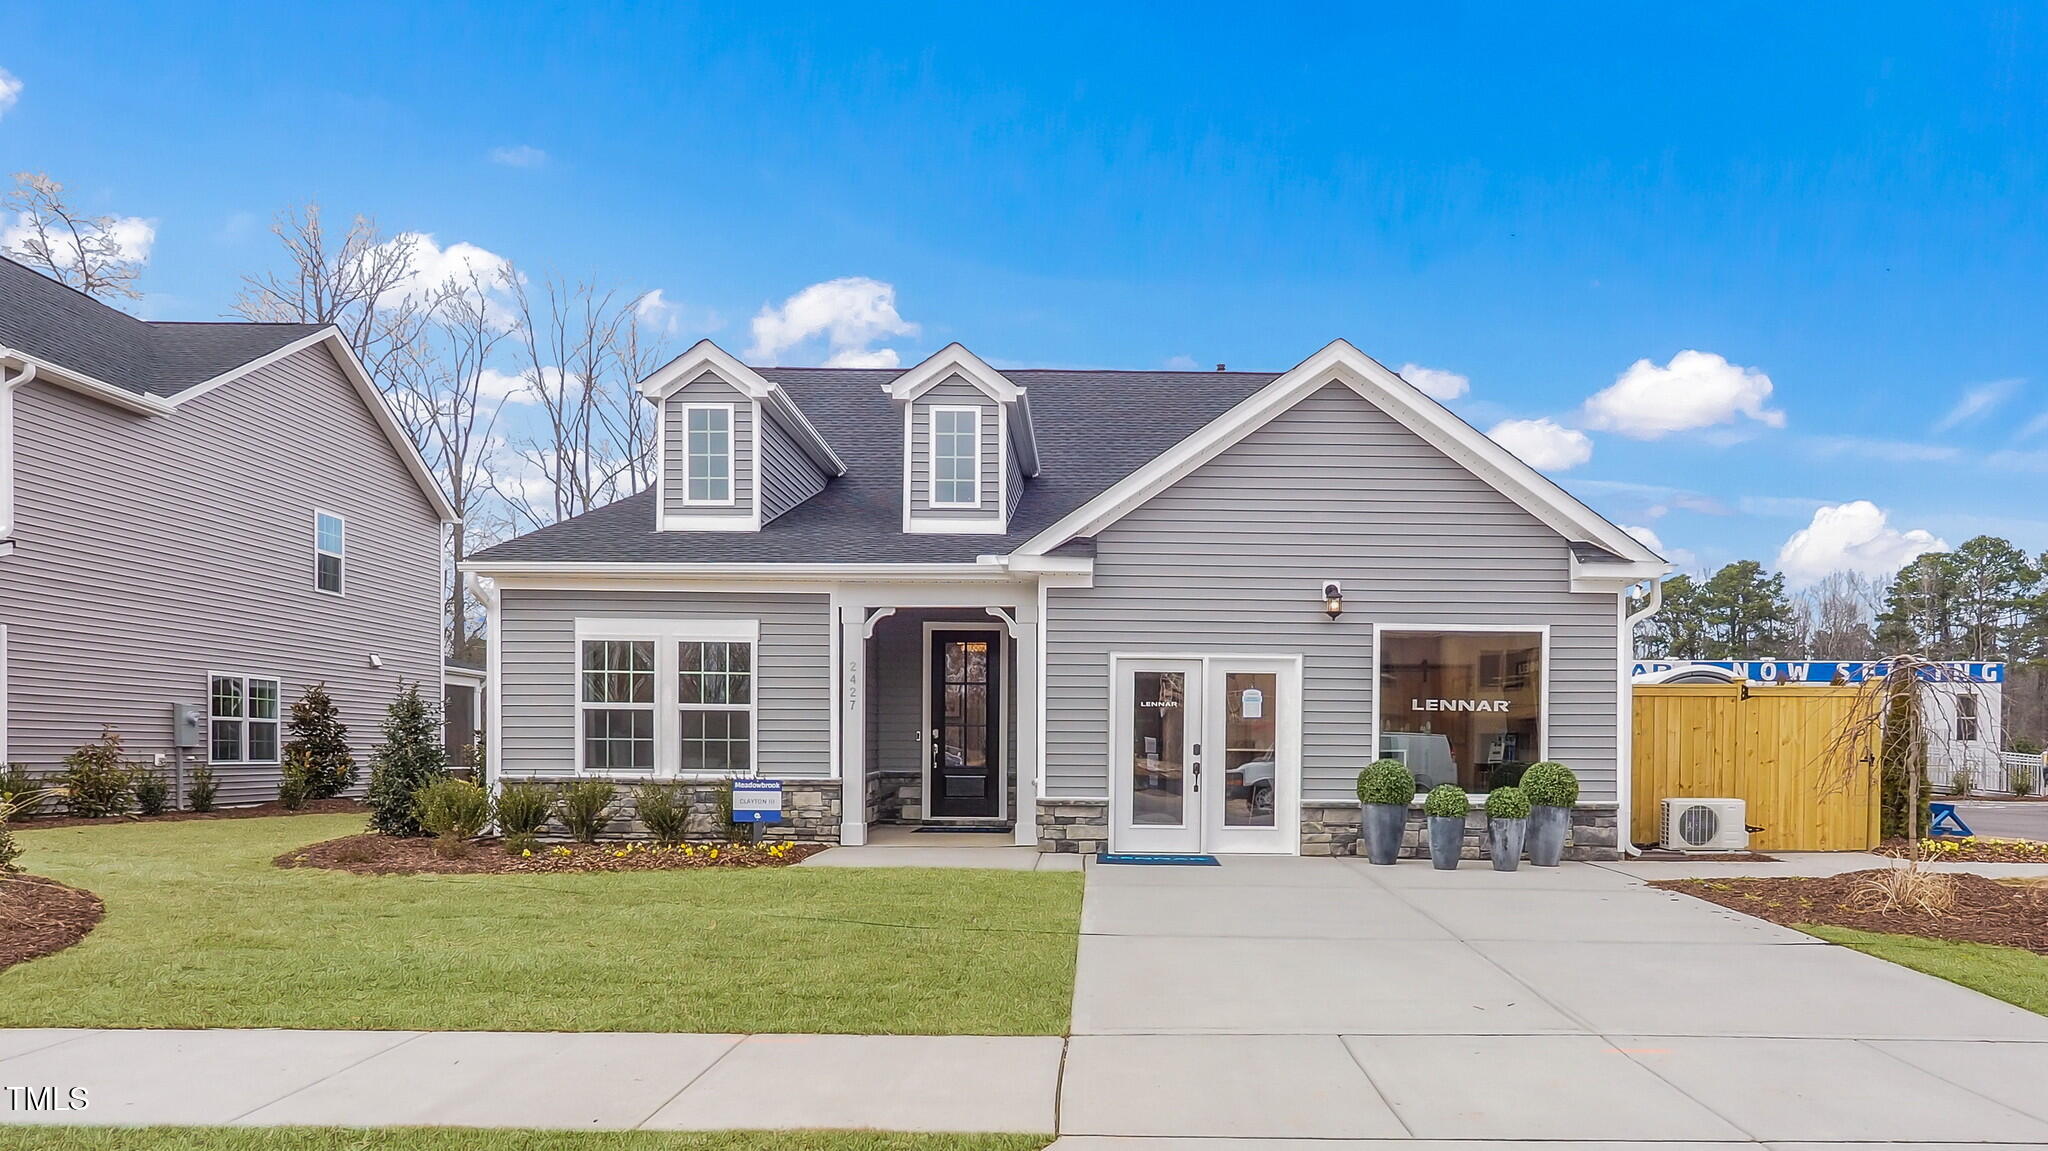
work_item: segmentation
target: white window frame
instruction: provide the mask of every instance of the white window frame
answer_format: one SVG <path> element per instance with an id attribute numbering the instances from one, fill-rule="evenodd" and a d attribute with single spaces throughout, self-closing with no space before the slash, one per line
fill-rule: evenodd
<path id="1" fill-rule="evenodd" d="M 345 516 L 316 507 L 313 519 L 313 545 L 315 557 L 314 574 L 314 589 L 321 594 L 344 597 L 347 589 L 347 522 Z M 341 546 L 339 550 L 328 550 L 322 546 L 320 529 L 323 518 L 333 518 L 341 527 Z M 326 556 L 332 556 L 338 560 L 338 587 L 331 589 L 320 587 L 319 559 Z"/>
<path id="2" fill-rule="evenodd" d="M 206 720 L 206 762 L 212 765 L 231 766 L 242 765 L 273 766 L 282 764 L 284 706 L 281 677 L 273 675 L 208 671 L 205 689 L 207 703 Z M 237 759 L 214 759 L 213 724 L 224 721 L 238 721 L 241 730 L 240 741 L 242 756 Z M 242 713 L 239 717 L 216 716 L 213 709 L 215 680 L 234 680 L 241 684 Z M 278 754 L 271 759 L 249 759 L 251 727 L 252 723 L 268 723 L 278 729 L 274 743 Z M 268 720 L 250 717 L 251 683 L 264 682 L 272 685 L 277 715 Z"/>
<path id="3" fill-rule="evenodd" d="M 604 774 L 637 777 L 659 771 L 660 762 L 659 730 L 660 726 L 660 644 L 646 636 L 597 634 L 584 635 L 579 628 L 574 651 L 575 742 L 577 774 L 590 774 L 586 759 L 587 751 L 585 715 L 592 711 L 644 711 L 652 714 L 655 742 L 649 771 L 644 773 L 636 770 L 608 768 Z M 584 646 L 592 642 L 653 642 L 654 651 L 649 673 L 653 678 L 653 697 L 647 703 L 587 701 L 584 696 Z"/>
<path id="4" fill-rule="evenodd" d="M 983 410 L 980 406 L 964 405 L 932 405 L 927 412 L 927 506 L 936 509 L 979 509 L 982 505 L 981 473 L 985 448 L 983 432 Z M 939 432 L 938 425 L 940 413 L 972 415 L 973 421 L 973 438 L 974 448 L 972 472 L 973 499 L 964 501 L 941 501 L 938 497 Z"/>
<path id="5" fill-rule="evenodd" d="M 575 679 L 576 712 L 573 722 L 576 773 L 581 776 L 691 780 L 714 780 L 758 776 L 760 768 L 760 715 L 763 691 L 762 651 L 757 619 L 579 618 L 575 622 L 575 637 L 570 660 Z M 583 714 L 587 707 L 606 709 L 615 705 L 582 703 L 582 652 L 585 641 L 653 641 L 655 685 L 653 705 L 655 742 L 653 772 L 593 772 L 585 762 Z M 749 764 L 745 772 L 681 772 L 681 716 L 685 707 L 680 700 L 680 644 L 684 642 L 746 643 L 750 645 Z M 739 710 L 725 705 L 690 705 L 692 710 Z"/>
<path id="6" fill-rule="evenodd" d="M 1954 737 L 1957 742 L 1973 743 L 1980 741 L 1982 728 L 1982 710 L 1979 700 L 1972 690 L 1966 689 L 1954 694 Z M 1968 735 L 1964 734 L 1967 725 Z"/>
<path id="7" fill-rule="evenodd" d="M 679 406 L 683 425 L 684 473 L 680 505 L 699 507 L 737 507 L 737 454 L 736 405 L 732 403 L 687 403 Z M 690 450 L 691 416 L 698 411 L 715 411 L 723 413 L 726 422 L 725 477 L 727 488 L 724 499 L 692 498 L 691 494 L 693 461 L 698 457 Z"/>
<path id="8" fill-rule="evenodd" d="M 1486 623 L 1415 623 L 1383 624 L 1375 622 L 1373 626 L 1371 715 L 1372 719 L 1371 751 L 1375 758 L 1379 757 L 1382 738 L 1382 662 L 1385 637 L 1391 635 L 1449 633 L 1475 633 L 1532 636 L 1540 637 L 1540 675 L 1542 679 L 1537 720 L 1539 745 L 1537 760 L 1550 760 L 1552 681 L 1551 625 L 1516 622 Z M 1484 804 L 1484 793 L 1467 793 L 1473 804 Z"/>

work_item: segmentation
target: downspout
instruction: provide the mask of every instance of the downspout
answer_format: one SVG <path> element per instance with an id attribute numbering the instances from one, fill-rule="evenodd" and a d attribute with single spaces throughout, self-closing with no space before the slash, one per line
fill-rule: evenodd
<path id="1" fill-rule="evenodd" d="M 23 358 L 11 348 L 0 345 L 0 399 L 0 467 L 6 470 L 0 476 L 0 555 L 12 548 L 15 527 L 13 413 L 15 389 L 36 380 L 37 364 Z M 20 366 L 16 374 L 8 377 L 6 367 L 10 360 Z"/>
<path id="2" fill-rule="evenodd" d="M 1628 831 L 1632 818 L 1633 757 L 1633 685 L 1625 670 L 1621 690 L 1626 693 L 1628 722 L 1618 725 L 1617 737 L 1619 745 L 1617 791 L 1620 800 L 1617 813 L 1617 831 L 1619 843 L 1626 857 L 1641 855 Z M 1651 578 L 1645 605 L 1639 610 L 1624 616 L 1619 641 L 1620 667 L 1626 670 L 1633 662 L 1633 637 L 1635 627 L 1655 614 L 1661 608 L 1661 587 L 1664 576 Z M 1628 592 L 1624 588 L 1621 601 L 1625 608 Z"/>

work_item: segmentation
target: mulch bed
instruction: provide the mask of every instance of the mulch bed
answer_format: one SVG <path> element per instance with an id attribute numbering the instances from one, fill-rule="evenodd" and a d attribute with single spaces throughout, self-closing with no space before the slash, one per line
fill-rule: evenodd
<path id="1" fill-rule="evenodd" d="M 1924 859 L 1947 862 L 2017 863 L 2048 864 L 2048 841 L 1977 837 L 1936 837 L 1923 841 L 1922 854 Z M 1903 838 L 1886 841 L 1873 850 L 1878 854 L 1898 858 L 1909 858 L 1912 853 L 1912 842 Z"/>
<path id="2" fill-rule="evenodd" d="M 528 855 L 507 854 L 499 840 L 490 839 L 469 843 L 461 855 L 446 856 L 438 852 L 430 838 L 396 838 L 375 834 L 362 834 L 321 842 L 278 856 L 273 863 L 282 868 L 324 868 L 368 875 L 565 873 L 775 867 L 792 865 L 827 848 L 825 844 L 697 844 L 667 848 L 637 841 L 590 844 L 543 844 Z"/>
<path id="3" fill-rule="evenodd" d="M 38 876 L 0 875 L 0 969 L 61 951 L 80 941 L 99 923 L 105 908 L 97 895 Z"/>
<path id="4" fill-rule="evenodd" d="M 1910 910 L 1879 910 L 1864 882 L 1887 874 L 1882 868 L 1821 878 L 1793 877 L 1671 880 L 1654 882 L 1652 886 L 1683 893 L 1789 927 L 1810 924 L 1957 941 L 2004 945 L 2048 954 L 2048 889 L 2007 885 L 1975 874 L 1955 873 L 1956 903 L 1952 910 L 1937 916 Z"/>
<path id="5" fill-rule="evenodd" d="M 1642 851 L 1639 855 L 1629 858 L 1627 862 L 1656 862 L 1677 861 L 1691 863 L 1774 863 L 1779 861 L 1776 857 L 1753 852 L 1708 852 L 1692 853 L 1654 849 Z"/>
<path id="6" fill-rule="evenodd" d="M 257 805 L 215 809 L 209 812 L 169 811 L 153 816 L 128 815 L 88 818 L 66 816 L 58 817 L 18 819 L 10 824 L 11 829 L 17 831 L 80 826 L 108 826 L 127 823 L 150 823 L 253 818 L 295 815 L 367 814 L 368 810 L 358 799 L 334 798 L 310 801 L 297 811 L 292 811 L 275 802 Z"/>

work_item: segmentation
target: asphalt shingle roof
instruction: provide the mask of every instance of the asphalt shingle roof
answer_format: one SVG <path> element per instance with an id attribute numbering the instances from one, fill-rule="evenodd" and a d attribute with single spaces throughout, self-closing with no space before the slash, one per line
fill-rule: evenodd
<path id="1" fill-rule="evenodd" d="M 197 323 L 143 321 L 93 299 L 16 262 L 0 257 L 0 344 L 138 394 L 168 397 L 323 329 L 319 324 Z"/>
<path id="2" fill-rule="evenodd" d="M 1041 458 L 1041 475 L 1028 481 L 1005 536 L 908 534 L 901 531 L 903 418 L 883 387 L 901 373 L 893 369 L 756 368 L 757 372 L 782 386 L 847 465 L 846 475 L 831 479 L 822 493 L 765 525 L 760 532 L 659 532 L 654 527 L 653 492 L 647 491 L 481 551 L 470 559 L 498 562 L 759 563 L 787 562 L 890 563 L 972 562 L 978 555 L 1007 553 L 1277 378 L 1280 373 L 1016 370 L 1003 374 L 1028 392 Z"/>

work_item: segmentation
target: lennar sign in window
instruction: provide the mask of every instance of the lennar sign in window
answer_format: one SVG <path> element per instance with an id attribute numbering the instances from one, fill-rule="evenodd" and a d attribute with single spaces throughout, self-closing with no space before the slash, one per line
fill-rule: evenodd
<path id="1" fill-rule="evenodd" d="M 1523 766 L 1541 757 L 1543 644 L 1541 633 L 1477 632 L 1380 632 L 1379 701 L 1380 755 L 1405 761 L 1425 788 L 1449 782 L 1479 793 L 1515 780 Z"/>

